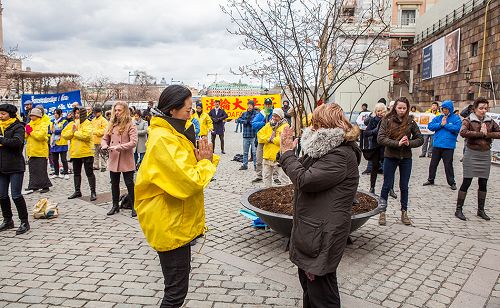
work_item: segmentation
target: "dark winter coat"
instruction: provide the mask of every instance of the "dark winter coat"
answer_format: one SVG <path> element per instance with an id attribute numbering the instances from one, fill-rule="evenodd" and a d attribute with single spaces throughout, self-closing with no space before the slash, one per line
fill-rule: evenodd
<path id="1" fill-rule="evenodd" d="M 295 186 L 293 227 L 290 242 L 290 260 L 301 269 L 312 274 L 321 276 L 336 271 L 342 257 L 350 231 L 352 207 L 359 181 L 359 172 L 358 167 L 361 157 L 361 151 L 354 141 L 344 142 L 344 133 L 340 128 L 330 129 L 319 129 L 314 133 L 310 128 L 306 128 L 303 133 L 301 142 L 305 155 L 299 159 L 294 155 L 294 151 L 287 151 L 281 155 L 280 162 L 283 169 Z"/>
<path id="2" fill-rule="evenodd" d="M 0 147 L 0 173 L 4 173 L 7 174 L 25 172 L 25 162 L 23 154 L 23 150 L 25 138 L 25 131 L 24 124 L 18 121 L 17 121 L 10 125 L 4 132 L 4 136 L 0 138 L 0 144 L 3 144 Z"/>
<path id="3" fill-rule="evenodd" d="M 213 124 L 213 130 L 212 134 L 221 135 L 223 135 L 225 130 L 225 121 L 228 117 L 228 116 L 224 109 L 220 108 L 219 109 L 217 113 L 215 108 L 211 110 L 210 109 L 209 116 L 211 117 Z"/>
<path id="4" fill-rule="evenodd" d="M 485 116 L 484 120 L 481 122 L 478 118 L 475 113 L 471 113 L 469 117 L 463 120 L 461 129 L 460 130 L 460 135 L 464 138 L 466 138 L 466 146 L 473 150 L 480 151 L 489 151 L 491 148 L 492 139 L 500 139 L 500 128 L 498 124 L 489 116 Z M 487 130 L 488 134 L 485 136 L 480 132 L 481 128 L 482 122 L 486 123 Z"/>
<path id="5" fill-rule="evenodd" d="M 367 125 L 367 127 L 363 134 L 364 137 L 367 137 L 369 143 L 367 147 L 367 148 L 372 149 L 379 147 L 379 145 L 377 141 L 377 138 L 380 126 L 380 122 L 382 118 L 376 116 L 368 118 L 370 119 Z M 368 138 L 371 137 L 373 138 Z"/>
<path id="6" fill-rule="evenodd" d="M 377 141 L 379 145 L 385 146 L 384 157 L 403 159 L 404 158 L 412 158 L 412 148 L 420 147 L 424 143 L 423 137 L 416 123 L 413 119 L 409 119 L 409 124 L 405 134 L 408 138 L 409 142 L 409 146 L 399 146 L 399 138 L 398 140 L 390 138 L 390 133 L 388 127 L 390 121 L 393 121 L 400 125 L 403 123 L 399 118 L 395 117 L 384 117 L 382 120 L 377 138 Z"/>

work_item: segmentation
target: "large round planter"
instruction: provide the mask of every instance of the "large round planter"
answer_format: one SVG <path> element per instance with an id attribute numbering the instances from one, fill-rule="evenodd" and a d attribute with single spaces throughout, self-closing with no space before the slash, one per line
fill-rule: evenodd
<path id="1" fill-rule="evenodd" d="M 265 189 L 264 187 L 260 189 L 252 190 L 243 195 L 241 199 L 241 202 L 244 207 L 255 212 L 257 216 L 261 219 L 273 230 L 282 235 L 286 237 L 290 237 L 292 228 L 293 220 L 293 216 L 275 213 L 266 211 L 256 207 L 250 204 L 248 200 L 251 195 L 255 193 Z M 382 210 L 380 206 L 379 206 L 372 211 L 351 216 L 351 228 L 350 233 L 358 229 L 366 223 L 371 217 L 379 214 Z M 361 191 L 357 191 L 365 194 L 375 198 L 377 201 L 377 197 L 375 195 Z"/>

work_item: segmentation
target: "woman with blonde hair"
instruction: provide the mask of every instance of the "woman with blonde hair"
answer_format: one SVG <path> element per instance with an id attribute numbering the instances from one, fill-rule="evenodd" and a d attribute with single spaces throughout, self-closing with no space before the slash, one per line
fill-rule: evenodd
<path id="1" fill-rule="evenodd" d="M 123 178 L 128 192 L 128 198 L 132 208 L 132 217 L 136 216 L 134 208 L 134 180 L 133 178 L 135 169 L 134 152 L 138 139 L 137 127 L 133 122 L 127 102 L 117 101 L 113 106 L 110 121 L 101 142 L 101 149 L 109 152 L 108 169 L 110 171 L 112 200 L 112 208 L 106 215 L 112 215 L 119 212 L 120 184 L 120 174 L 123 174 Z"/>
<path id="2" fill-rule="evenodd" d="M 377 177 L 381 164 L 381 160 L 383 159 L 384 147 L 378 144 L 377 139 L 381 121 L 386 112 L 386 105 L 382 103 L 377 103 L 374 108 L 373 114 L 370 120 L 364 133 L 364 135 L 367 139 L 367 147 L 372 153 L 370 160 L 372 163 L 372 169 L 370 175 L 370 193 L 374 194 Z"/>
<path id="3" fill-rule="evenodd" d="M 301 139 L 302 148 L 305 155 L 299 158 L 295 155 L 294 150 L 298 140 L 293 141 L 294 130 L 286 127 L 281 137 L 281 151 L 280 164 L 293 183 L 295 190 L 293 224 L 290 242 L 290 260 L 298 266 L 299 278 L 303 291 L 303 307 L 341 307 L 336 271 L 343 254 L 350 230 L 352 206 L 359 182 L 359 172 L 358 168 L 361 158 L 361 151 L 356 142 L 360 132 L 357 126 L 353 127 L 345 117 L 342 108 L 336 104 L 324 104 L 315 109 L 312 116 L 312 126 L 304 129 Z"/>

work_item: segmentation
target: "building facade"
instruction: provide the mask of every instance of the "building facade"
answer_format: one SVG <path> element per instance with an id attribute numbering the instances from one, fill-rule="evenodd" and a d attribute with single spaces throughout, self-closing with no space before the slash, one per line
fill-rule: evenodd
<path id="1" fill-rule="evenodd" d="M 462 106 L 466 105 L 479 96 L 483 96 L 492 101 L 498 101 L 499 94 L 500 72 L 500 1 L 495 0 L 489 1 L 488 13 L 485 14 L 488 1 L 476 0 L 443 0 L 438 4 L 417 22 L 417 34 L 410 56 L 410 67 L 414 71 L 413 96 L 414 102 L 425 107 L 433 101 L 439 101 L 450 99 Z M 444 73 L 434 71 L 439 71 L 434 62 L 441 49 L 443 50 L 445 66 Z M 455 64 L 451 60 L 448 65 L 448 58 L 454 58 Z M 451 71 L 448 66 L 455 66 Z M 455 45 L 453 39 L 458 40 Z M 440 43 L 444 46 L 439 48 Z"/>
<path id="2" fill-rule="evenodd" d="M 264 90 L 261 87 L 249 85 L 248 84 L 236 83 L 219 82 L 211 85 L 207 88 L 206 96 L 243 96 L 258 95 L 262 94 Z"/>

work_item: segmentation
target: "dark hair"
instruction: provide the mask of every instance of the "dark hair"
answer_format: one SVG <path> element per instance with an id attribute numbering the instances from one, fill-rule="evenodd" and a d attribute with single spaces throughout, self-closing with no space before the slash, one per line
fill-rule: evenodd
<path id="1" fill-rule="evenodd" d="M 473 108 L 474 110 L 478 108 L 479 104 L 485 104 L 489 105 L 489 101 L 484 97 L 479 97 L 475 99 L 473 104 Z"/>
<path id="2" fill-rule="evenodd" d="M 134 113 L 134 115 L 139 115 L 139 117 L 142 117 L 142 113 L 141 110 L 137 109 Z"/>
<path id="3" fill-rule="evenodd" d="M 439 103 L 435 101 L 434 102 L 433 101 L 431 105 L 435 105 L 439 106 Z"/>
<path id="4" fill-rule="evenodd" d="M 384 103 L 382 104 L 386 105 L 386 99 L 384 98 L 380 98 L 378 101 L 378 103 Z"/>
<path id="5" fill-rule="evenodd" d="M 412 109 L 417 110 L 417 108 L 414 104 L 413 106 L 411 106 L 410 110 L 414 110 Z"/>
<path id="6" fill-rule="evenodd" d="M 101 112 L 102 114 L 102 107 L 100 106 L 94 106 L 93 111 L 94 113 L 98 113 Z"/>
<path id="7" fill-rule="evenodd" d="M 58 108 L 59 109 L 55 109 L 54 112 L 54 114 L 58 114 L 60 117 L 62 114 L 62 110 Z"/>
<path id="8" fill-rule="evenodd" d="M 409 118 L 410 105 L 408 99 L 405 97 L 400 97 L 396 99 L 394 104 L 390 112 L 386 116 L 389 121 L 388 126 L 389 137 L 394 140 L 398 140 L 403 137 L 406 133 L 409 125 L 410 125 L 410 116 Z M 405 115 L 403 117 L 401 125 L 395 121 L 394 121 L 397 117 L 397 113 L 396 108 L 399 102 L 406 104 L 407 108 Z"/>
<path id="9" fill-rule="evenodd" d="M 368 105 L 365 103 L 364 103 L 360 106 L 368 108 Z"/>
<path id="10" fill-rule="evenodd" d="M 170 113 L 172 109 L 178 110 L 183 108 L 185 103 L 184 103 L 186 99 L 192 96 L 191 91 L 187 88 L 183 86 L 179 85 L 170 85 L 164 89 L 160 96 L 158 104 L 158 109 L 167 115 L 171 115 Z"/>

